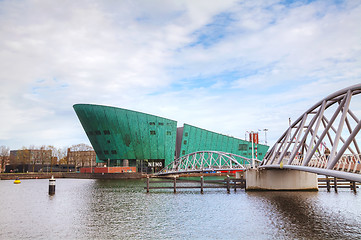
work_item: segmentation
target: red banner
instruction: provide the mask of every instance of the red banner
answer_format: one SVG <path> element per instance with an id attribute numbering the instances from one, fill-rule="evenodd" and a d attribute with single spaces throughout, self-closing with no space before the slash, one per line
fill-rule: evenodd
<path id="1" fill-rule="evenodd" d="M 253 143 L 258 144 L 259 142 L 259 140 L 258 133 L 254 133 L 250 133 L 249 136 L 251 143 L 253 140 Z M 252 135 L 252 134 L 253 134 L 253 138 Z"/>

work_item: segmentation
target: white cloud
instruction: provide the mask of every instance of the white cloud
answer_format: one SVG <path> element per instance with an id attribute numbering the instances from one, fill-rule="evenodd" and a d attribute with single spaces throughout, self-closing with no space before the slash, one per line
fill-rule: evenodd
<path id="1" fill-rule="evenodd" d="M 307 4 L 300 2 L 286 6 L 277 1 L 220 1 L 216 2 L 200 1 L 69 1 L 56 2 L 25 0 L 23 1 L 0 1 L 0 61 L 0 111 L 4 113 L 0 119 L 0 143 L 14 148 L 35 144 L 72 145 L 87 140 L 72 108 L 74 103 L 92 103 L 109 105 L 141 111 L 169 118 L 211 130 L 243 138 L 245 131 L 268 128 L 270 141 L 275 141 L 288 125 L 288 117 L 295 119 L 314 103 L 332 92 L 349 85 L 360 83 L 361 69 L 361 30 L 358 26 L 361 19 L 361 5 L 356 1 L 347 1 L 339 3 L 316 1 Z"/>

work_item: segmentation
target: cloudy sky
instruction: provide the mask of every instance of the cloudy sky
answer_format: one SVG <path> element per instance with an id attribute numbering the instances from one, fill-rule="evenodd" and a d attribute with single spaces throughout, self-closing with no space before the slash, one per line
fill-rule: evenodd
<path id="1" fill-rule="evenodd" d="M 270 145 L 288 128 L 288 118 L 295 119 L 315 103 L 333 92 L 348 86 L 361 83 L 361 4 L 360 0 L 291 1 L 266 0 L 262 1 L 204 0 L 141 0 L 137 1 L 117 0 L 98 1 L 84 0 L 51 1 L 47 0 L 2 0 L 0 4 L 0 143 L 14 149 L 32 145 L 53 145 L 60 147 L 81 143 L 89 143 L 72 107 L 75 103 L 88 103 L 108 105 L 144 112 L 176 120 L 179 126 L 185 123 L 244 139 L 246 131 L 268 129 L 267 138 Z M 264 142 L 264 131 L 259 139 Z"/>

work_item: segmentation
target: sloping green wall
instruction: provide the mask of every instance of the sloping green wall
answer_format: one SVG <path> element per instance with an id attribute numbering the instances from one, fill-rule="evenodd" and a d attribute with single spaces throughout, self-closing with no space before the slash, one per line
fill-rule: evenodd
<path id="1" fill-rule="evenodd" d="M 213 151 L 221 151 L 235 154 L 250 158 L 252 157 L 252 146 L 251 142 L 228 136 L 220 134 L 196 127 L 186 124 L 184 124 L 180 155 L 181 156 L 198 151 L 210 150 Z M 257 144 L 258 159 L 262 160 L 268 150 L 269 146 Z"/>
<path id="2" fill-rule="evenodd" d="M 148 114 L 124 109 L 106 106 L 86 104 L 76 104 L 73 107 L 93 147 L 100 161 L 127 159 L 137 159 L 160 160 L 164 159 L 166 165 L 174 160 L 177 123 L 172 120 Z"/>

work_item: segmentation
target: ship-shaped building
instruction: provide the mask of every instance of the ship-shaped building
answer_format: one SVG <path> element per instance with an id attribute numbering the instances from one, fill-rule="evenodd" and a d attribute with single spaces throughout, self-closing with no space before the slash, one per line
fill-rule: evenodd
<path id="1" fill-rule="evenodd" d="M 196 151 L 221 151 L 240 155 L 248 158 L 252 158 L 252 142 L 214 132 L 186 124 L 177 128 L 177 122 L 169 119 L 145 113 L 114 107 L 100 105 L 86 104 L 76 104 L 73 107 L 97 156 L 97 162 L 104 162 L 106 166 L 132 167 L 133 171 L 157 171 L 169 164 L 177 158 Z M 262 160 L 269 147 L 262 144 L 257 144 L 257 159 Z"/>

